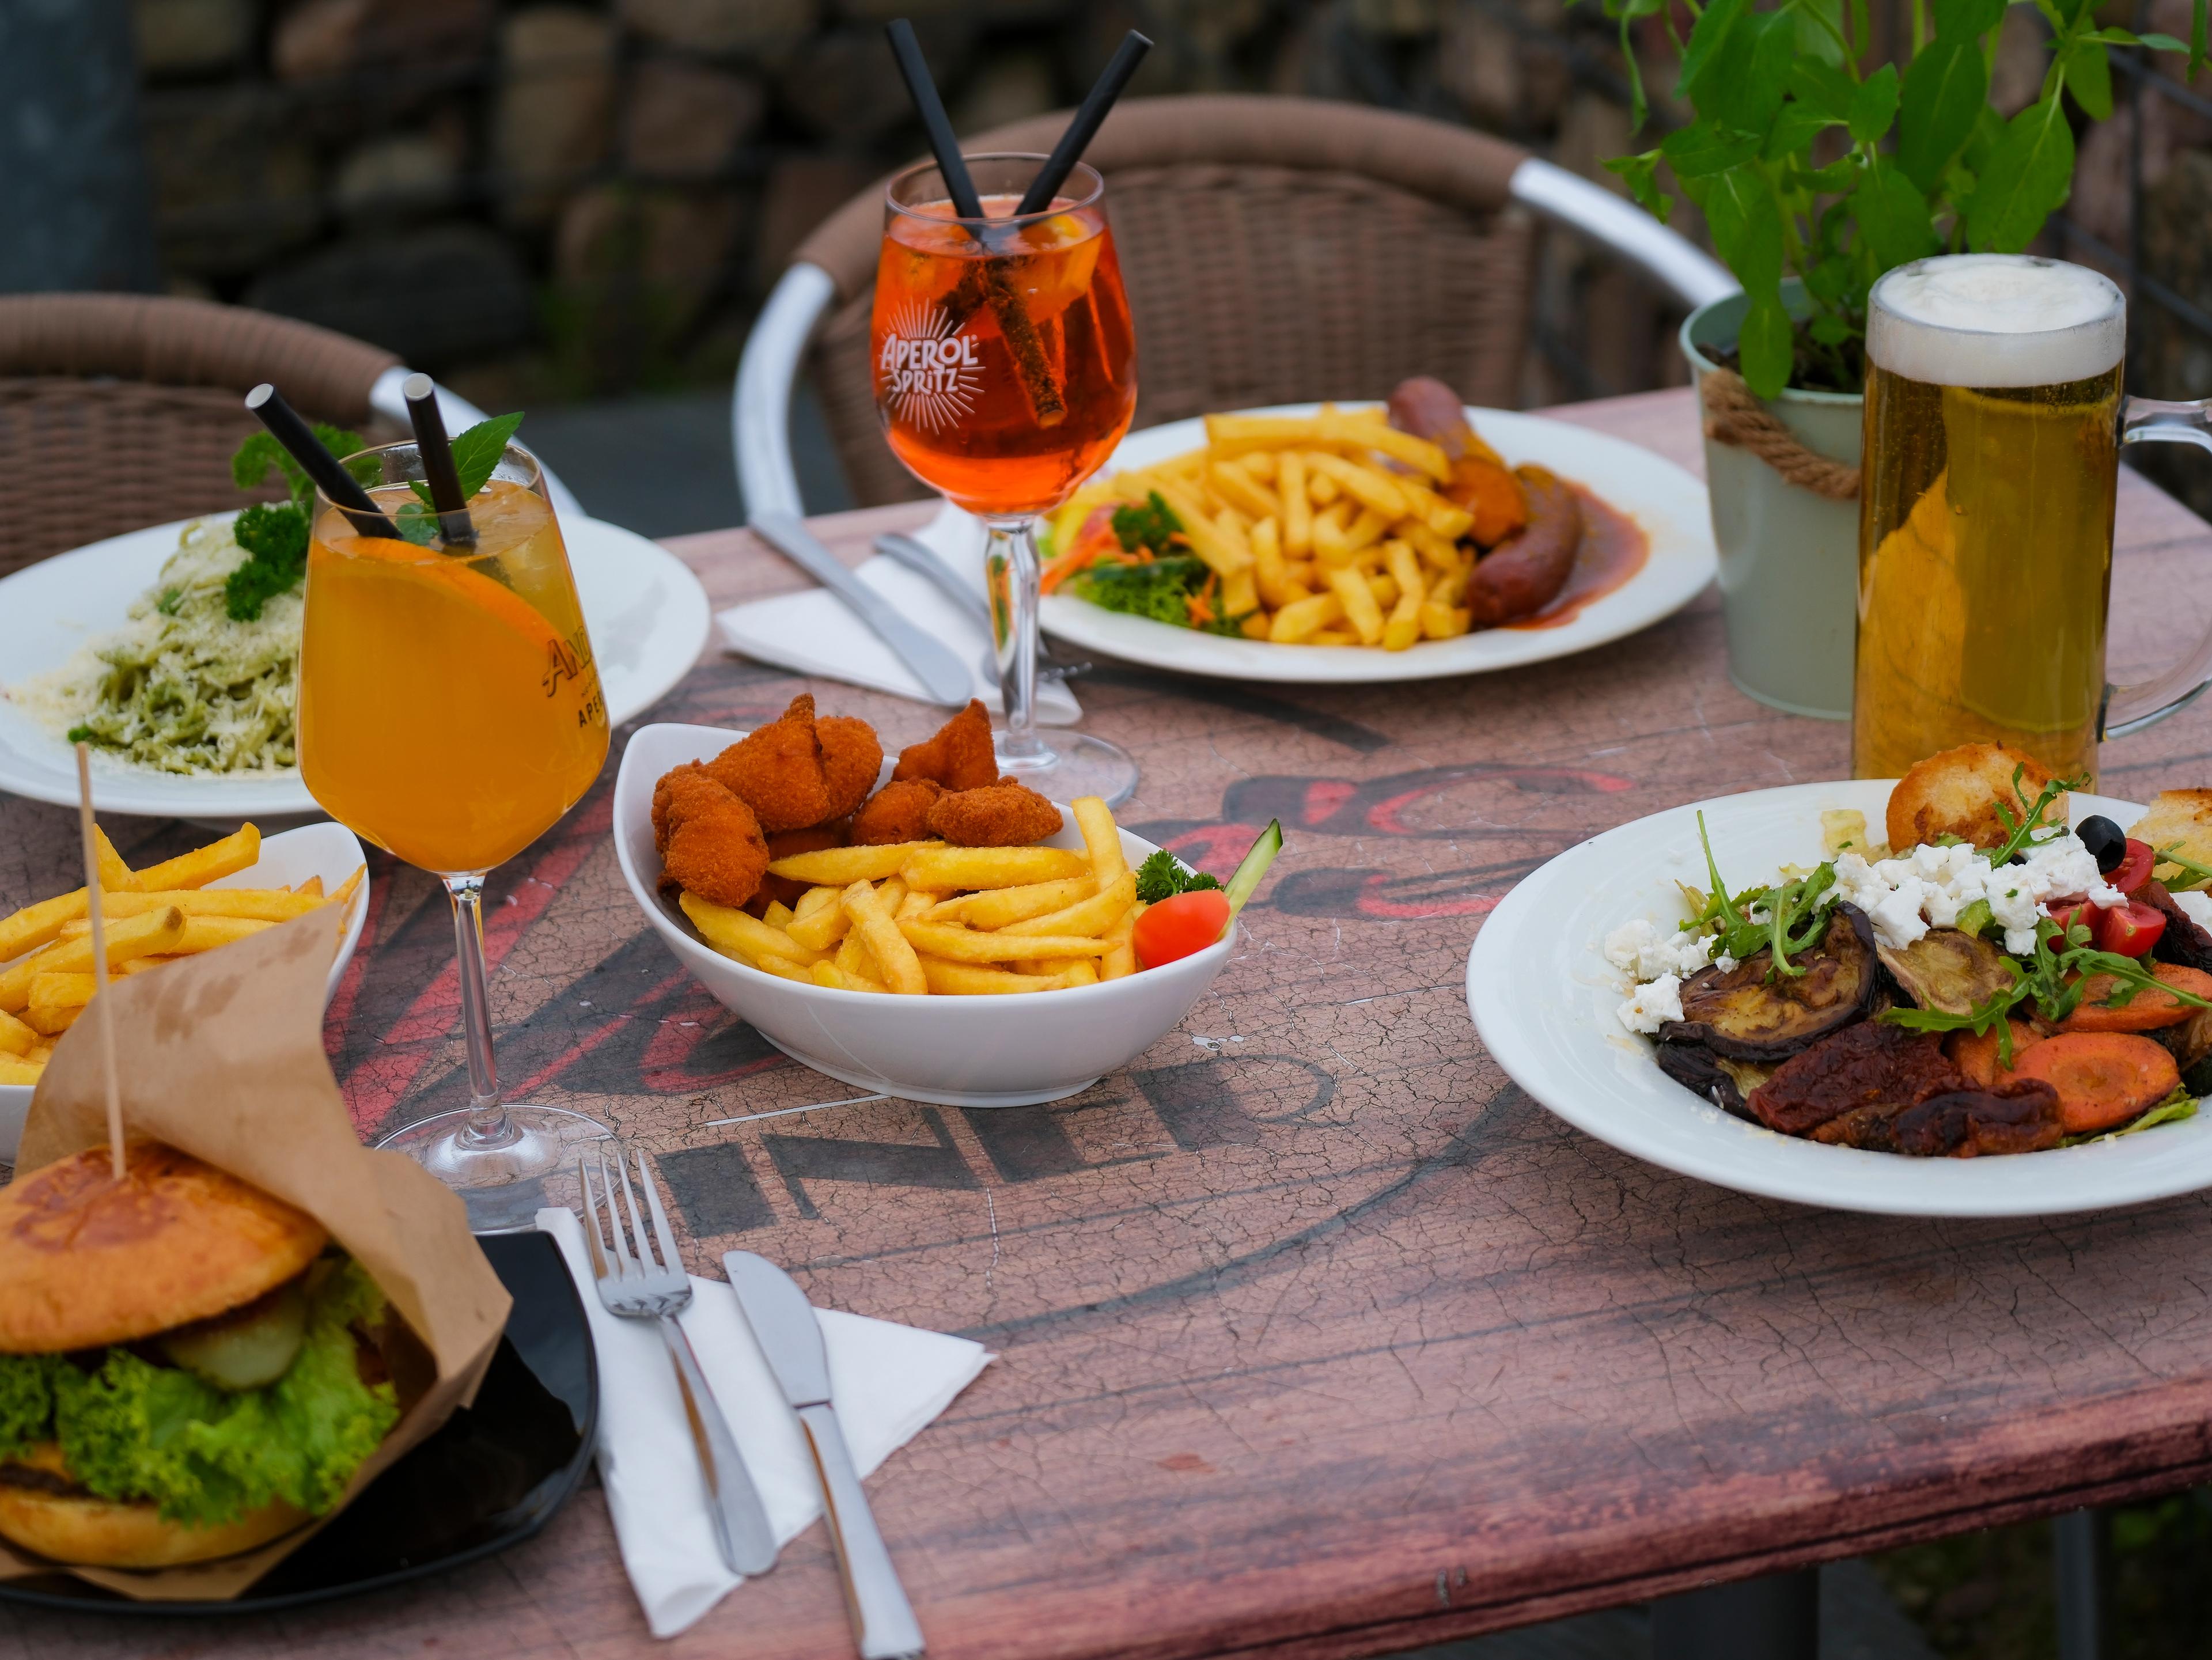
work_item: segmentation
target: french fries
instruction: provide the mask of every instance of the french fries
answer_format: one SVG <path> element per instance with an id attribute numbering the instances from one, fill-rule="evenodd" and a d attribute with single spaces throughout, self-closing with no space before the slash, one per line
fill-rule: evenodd
<path id="1" fill-rule="evenodd" d="M 775 861 L 770 872 L 812 884 L 791 906 L 761 919 L 683 893 L 678 903 L 708 945 L 727 957 L 774 975 L 832 989 L 902 995 L 998 995 L 1039 992 L 1096 983 L 1136 971 L 1130 933 L 1143 909 L 1112 813 L 1099 798 L 1085 798 L 1071 804 L 1082 850 L 1048 847 L 967 848 L 936 842 L 827 849 Z M 17 1040 L 0 1027 L 0 1051 L 38 1039 L 35 1022 Z M 1256 489 L 1267 481 L 1238 466 Z"/>
<path id="2" fill-rule="evenodd" d="M 1188 603 L 1194 626 L 1232 626 L 1245 637 L 1282 644 L 1360 645 L 1395 651 L 1468 633 L 1473 613 L 1462 603 L 1478 553 L 1525 520 L 1508 514 L 1510 499 L 1486 513 L 1460 505 L 1441 492 L 1454 478 L 1453 466 L 1436 443 L 1391 429 L 1381 408 L 1324 408 L 1311 417 L 1207 415 L 1206 447 L 1091 483 L 1054 514 L 1051 533 L 1055 551 L 1073 548 L 1080 526 L 1102 505 L 1145 503 L 1156 493 L 1182 526 L 1180 541 L 1214 574 Z M 1482 457 L 1492 484 L 1517 499 L 1520 483 L 1489 453 Z"/>
<path id="3" fill-rule="evenodd" d="M 260 832 L 250 824 L 228 836 L 168 860 L 134 872 L 102 831 L 95 830 L 95 856 L 100 873 L 109 976 L 116 978 L 157 969 L 177 958 L 218 948 L 311 911 L 327 910 L 344 927 L 365 873 L 358 868 L 330 895 L 319 877 L 294 888 L 213 888 L 207 885 L 251 868 L 260 858 Z M 96 993 L 88 894 L 82 887 L 0 917 L 0 1084 L 36 1083 L 56 1037 L 73 1025 Z"/>

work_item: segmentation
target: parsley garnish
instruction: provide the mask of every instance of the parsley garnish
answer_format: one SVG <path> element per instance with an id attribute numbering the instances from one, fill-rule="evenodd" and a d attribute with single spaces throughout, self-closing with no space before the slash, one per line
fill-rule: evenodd
<path id="1" fill-rule="evenodd" d="M 1180 893 L 1194 891 L 1219 889 L 1222 884 L 1209 873 L 1188 870 L 1169 852 L 1160 849 L 1146 858 L 1136 872 L 1136 897 L 1141 903 L 1155 903 Z"/>
<path id="2" fill-rule="evenodd" d="M 258 619 L 268 599 L 296 587 L 303 576 L 314 486 L 295 460 L 269 433 L 258 431 L 244 441 L 232 459 L 233 481 L 241 490 L 259 488 L 273 466 L 284 480 L 290 499 L 280 503 L 254 505 L 241 512 L 234 528 L 234 538 L 250 556 L 226 581 L 226 611 L 233 621 L 249 622 Z M 363 448 L 360 435 L 318 423 L 313 429 L 317 440 L 335 456 L 344 458 Z M 350 462 L 349 470 L 364 483 L 376 476 L 377 464 L 372 457 Z"/>
<path id="3" fill-rule="evenodd" d="M 1184 529 L 1180 520 L 1158 491 L 1151 491 L 1145 503 L 1127 505 L 1115 509 L 1110 526 L 1123 550 L 1132 553 L 1146 548 L 1157 555 L 1166 553 L 1174 537 Z"/>

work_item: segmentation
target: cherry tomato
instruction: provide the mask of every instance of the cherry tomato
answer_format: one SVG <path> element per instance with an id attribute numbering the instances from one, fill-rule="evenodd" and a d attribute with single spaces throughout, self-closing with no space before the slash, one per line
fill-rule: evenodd
<path id="1" fill-rule="evenodd" d="M 2100 914 L 2085 897 L 2070 897 L 2047 901 L 2045 909 L 2064 934 L 2077 924 L 2090 929 L 2093 940 Z"/>
<path id="2" fill-rule="evenodd" d="M 1218 940 L 1231 922 L 1228 897 L 1220 890 L 1201 890 L 1176 895 L 1148 907 L 1136 923 L 1133 936 L 1135 954 L 1143 968 L 1158 967 L 1200 952 Z"/>
<path id="3" fill-rule="evenodd" d="M 2154 860 L 2154 849 L 2148 844 L 2130 837 L 2126 842 L 2125 858 L 2106 879 L 2110 885 L 2130 896 L 2138 891 L 2150 878 Z"/>
<path id="4" fill-rule="evenodd" d="M 2097 910 L 2093 926 L 2094 944 L 2100 950 L 2130 958 L 2143 957 L 2153 948 L 2165 929 L 2166 919 L 2161 912 L 2147 903 L 2132 900 L 2123 908 Z"/>

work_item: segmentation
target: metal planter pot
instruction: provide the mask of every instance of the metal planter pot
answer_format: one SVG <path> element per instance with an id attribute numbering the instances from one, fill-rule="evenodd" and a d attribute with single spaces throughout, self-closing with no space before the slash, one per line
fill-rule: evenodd
<path id="1" fill-rule="evenodd" d="M 1705 454 L 1732 680 L 1747 696 L 1785 712 L 1823 719 L 1850 719 L 1852 691 L 1859 512 L 1856 501 L 1837 502 L 1792 483 L 1749 451 L 1705 438 Z M 1766 404 L 1808 449 L 1854 466 L 1862 458 L 1862 397 L 1789 389 Z M 1702 395 L 1704 378 L 1718 367 L 1706 351 L 1732 346 L 1747 301 L 1740 293 L 1700 307 L 1681 325 L 1680 344 Z M 1784 286 L 1784 301 L 1796 311 L 1803 299 L 1793 282 Z"/>

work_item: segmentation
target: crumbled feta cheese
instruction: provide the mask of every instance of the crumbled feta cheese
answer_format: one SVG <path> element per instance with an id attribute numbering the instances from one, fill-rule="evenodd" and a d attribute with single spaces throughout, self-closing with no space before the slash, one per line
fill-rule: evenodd
<path id="1" fill-rule="evenodd" d="M 1638 919 L 1613 931 L 1606 939 L 1603 953 L 1612 965 L 1628 971 L 1638 981 L 1650 980 L 1668 973 L 1682 977 L 1705 967 L 1709 961 L 1712 942 L 1710 937 L 1678 930 L 1665 933 L 1648 920 Z"/>
<path id="2" fill-rule="evenodd" d="M 2021 863 L 1992 867 L 1973 847 L 1923 844 L 1900 855 L 1870 865 L 1859 854 L 1845 852 L 1835 860 L 1837 893 L 1868 914 L 1880 943 L 1896 949 L 1909 946 L 1933 927 L 1954 926 L 1960 915 L 1977 899 L 1984 900 L 2005 932 L 2005 949 L 2014 954 L 2027 954 L 2034 947 L 2036 923 L 2049 900 L 2086 894 L 2093 904 L 2109 909 L 2126 903 L 2125 897 L 2103 881 L 2094 859 L 2078 837 L 2069 833 L 2034 843 Z"/>
<path id="3" fill-rule="evenodd" d="M 1666 972 L 1650 982 L 1638 986 L 1632 997 L 1619 1006 L 1618 1017 L 1629 1031 L 1648 1035 L 1656 1034 L 1663 1023 L 1684 1018 L 1680 998 L 1680 976 Z"/>
<path id="4" fill-rule="evenodd" d="M 2172 897 L 2177 905 L 2189 919 L 2201 927 L 2212 931 L 2212 896 L 2202 891 L 2190 891 L 2173 893 Z"/>

